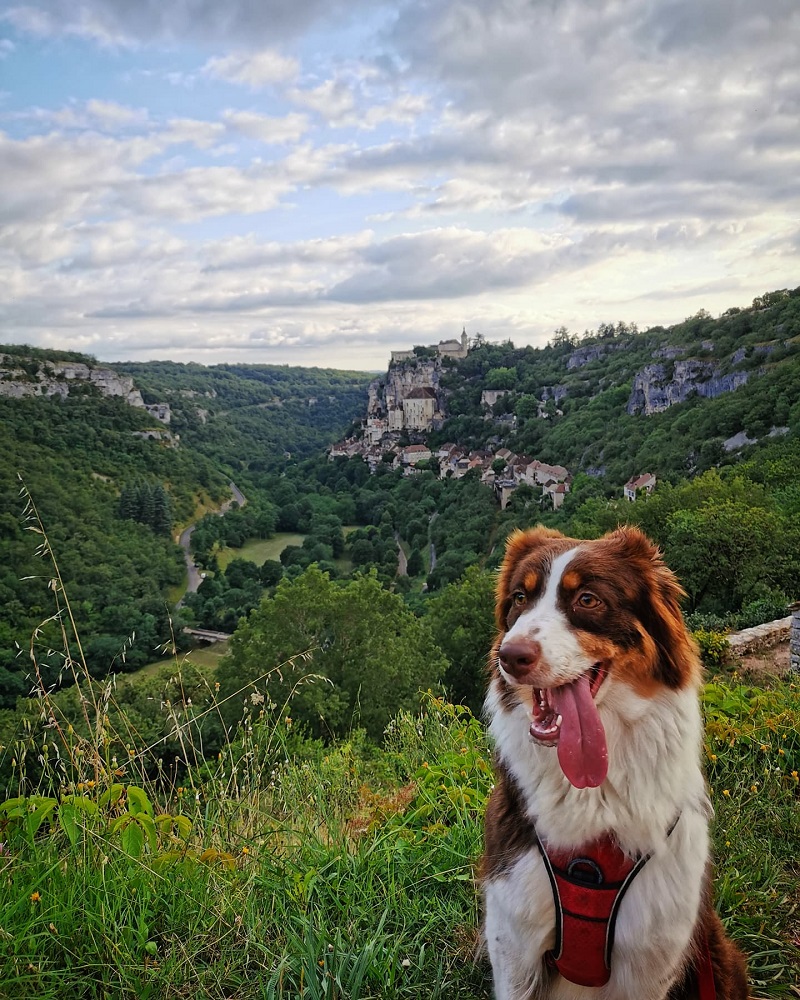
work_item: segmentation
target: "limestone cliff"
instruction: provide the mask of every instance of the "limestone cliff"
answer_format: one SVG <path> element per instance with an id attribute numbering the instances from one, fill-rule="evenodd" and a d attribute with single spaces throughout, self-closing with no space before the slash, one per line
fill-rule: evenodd
<path id="1" fill-rule="evenodd" d="M 108 368 L 94 367 L 78 362 L 39 361 L 2 354 L 0 358 L 0 396 L 19 398 L 31 396 L 69 396 L 71 387 L 82 385 L 93 385 L 102 395 L 120 397 L 130 405 L 143 408 L 145 404 L 131 377 L 122 375 Z"/>
<path id="2" fill-rule="evenodd" d="M 629 414 L 642 413 L 646 415 L 664 411 L 674 404 L 687 400 L 693 393 L 708 398 L 713 398 L 736 389 L 747 382 L 751 373 L 746 371 L 728 373 L 723 375 L 713 363 L 697 360 L 676 360 L 670 377 L 664 364 L 656 363 L 646 366 L 635 374 L 631 395 L 626 408 Z"/>

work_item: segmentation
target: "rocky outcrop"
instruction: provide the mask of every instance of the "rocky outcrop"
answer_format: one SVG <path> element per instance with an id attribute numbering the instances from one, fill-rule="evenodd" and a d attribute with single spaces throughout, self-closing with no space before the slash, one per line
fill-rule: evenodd
<path id="1" fill-rule="evenodd" d="M 621 350 L 629 345 L 626 343 L 611 343 L 603 344 L 601 343 L 578 348 L 571 353 L 567 359 L 566 366 L 568 370 L 573 370 L 578 369 L 591 362 L 598 360 L 609 352 Z"/>
<path id="2" fill-rule="evenodd" d="M 60 362 L 44 361 L 38 362 L 9 355 L 0 355 L 0 396 L 19 398 L 34 396 L 56 396 L 67 397 L 74 386 L 92 385 L 104 396 L 120 397 L 130 405 L 143 408 L 145 404 L 139 390 L 135 388 L 133 379 L 106 368 L 92 367 L 80 362 Z"/>
<path id="3" fill-rule="evenodd" d="M 736 389 L 748 382 L 751 372 L 733 372 L 722 375 L 714 364 L 697 360 L 680 360 L 675 362 L 672 374 L 668 377 L 665 365 L 658 363 L 646 366 L 635 375 L 632 391 L 627 406 L 627 412 L 631 414 L 642 413 L 646 415 L 663 411 L 695 394 L 708 398 L 713 398 Z"/>
<path id="4" fill-rule="evenodd" d="M 652 357 L 668 360 L 674 360 L 681 357 L 686 353 L 686 348 L 679 346 L 673 346 L 667 345 L 652 352 Z"/>

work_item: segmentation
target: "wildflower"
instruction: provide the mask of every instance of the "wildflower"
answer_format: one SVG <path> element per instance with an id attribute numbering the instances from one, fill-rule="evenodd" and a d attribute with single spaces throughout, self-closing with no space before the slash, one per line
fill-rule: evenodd
<path id="1" fill-rule="evenodd" d="M 219 682 L 215 682 L 214 687 L 215 692 L 219 692 L 220 688 L 220 684 Z"/>
<path id="2" fill-rule="evenodd" d="M 795 770 L 791 772 L 791 776 L 796 783 L 800 780 L 800 778 L 797 770 Z"/>
<path id="3" fill-rule="evenodd" d="M 754 785 L 751 785 L 750 789 L 752 793 L 756 793 L 758 790 L 758 785 L 756 784 L 752 784 Z"/>
<path id="4" fill-rule="evenodd" d="M 724 789 L 723 792 L 723 796 L 728 797 L 730 797 L 730 792 L 728 789 Z"/>
<path id="5" fill-rule="evenodd" d="M 250 696 L 251 703 L 254 705 L 261 705 L 264 701 L 264 695 L 259 692 L 253 692 Z"/>
<path id="6" fill-rule="evenodd" d="M 785 752 L 783 748 L 779 748 L 778 750 L 778 754 L 784 756 L 785 754 Z"/>
<path id="7" fill-rule="evenodd" d="M 129 756 L 132 758 L 136 756 L 136 752 L 133 748 L 129 748 L 128 751 Z"/>
<path id="8" fill-rule="evenodd" d="M 36 891 L 30 895 L 30 901 L 33 903 L 37 903 L 41 900 L 40 892 Z"/>
<path id="9" fill-rule="evenodd" d="M 95 781 L 90 779 L 86 783 L 86 787 L 90 789 L 92 789 L 95 787 L 96 783 Z"/>
<path id="10" fill-rule="evenodd" d="M 249 848 L 246 845 L 242 846 L 241 851 L 243 855 L 248 855 L 250 852 Z"/>
<path id="11" fill-rule="evenodd" d="M 767 751 L 768 753 L 769 748 L 766 744 L 761 744 L 760 748 L 762 752 L 766 753 Z"/>
<path id="12" fill-rule="evenodd" d="M 712 753 L 711 755 L 710 753 L 710 758 L 711 762 L 715 762 L 717 759 L 717 755 Z"/>

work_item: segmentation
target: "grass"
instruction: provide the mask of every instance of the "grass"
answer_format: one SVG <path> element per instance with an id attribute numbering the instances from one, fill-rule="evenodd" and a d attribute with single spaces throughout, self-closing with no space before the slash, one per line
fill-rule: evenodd
<path id="1" fill-rule="evenodd" d="M 224 570 L 233 559 L 243 559 L 254 562 L 260 565 L 267 559 L 278 560 L 283 549 L 290 545 L 302 546 L 306 534 L 286 532 L 275 533 L 270 539 L 250 539 L 240 548 L 223 548 L 218 551 L 217 557 L 220 568 Z M 343 557 L 334 561 L 345 572 L 349 572 L 353 568 L 348 558 Z M 343 534 L 345 538 L 360 526 L 350 525 L 342 528 Z"/>
<path id="2" fill-rule="evenodd" d="M 183 787 L 162 787 L 145 776 L 115 787 L 113 774 L 61 786 L 97 807 L 82 806 L 72 827 L 57 804 L 33 834 L 27 826 L 40 808 L 30 796 L 16 818 L 3 806 L 5 847 L 0 860 L 0 994 L 20 1000 L 53 1000 L 67 996 L 263 1000 L 267 998 L 484 998 L 490 996 L 488 969 L 475 956 L 479 915 L 474 869 L 481 850 L 482 813 L 492 782 L 483 727 L 465 710 L 429 697 L 420 716 L 401 715 L 390 727 L 384 749 L 373 748 L 357 735 L 333 748 L 299 738 L 285 712 L 250 719 L 217 760 L 188 774 Z M 794 942 L 800 931 L 797 909 L 799 816 L 797 769 L 800 763 L 797 690 L 785 682 L 763 691 L 724 677 L 707 686 L 707 766 L 716 813 L 717 901 L 728 929 L 749 954 L 756 997 L 795 997 L 800 986 Z"/>
<path id="3" fill-rule="evenodd" d="M 479 816 L 490 781 L 489 768 L 471 744 L 482 738 L 477 723 L 461 711 L 436 702 L 423 718 L 398 718 L 383 753 L 352 742 L 333 748 L 298 743 L 287 722 L 257 722 L 242 743 L 232 746 L 202 783 L 174 792 L 168 807 L 153 789 L 134 795 L 130 787 L 103 802 L 97 786 L 74 792 L 99 807 L 85 812 L 71 838 L 57 806 L 33 835 L 27 830 L 30 799 L 19 817 L 6 819 L 7 847 L 0 861 L 3 953 L 0 990 L 16 1000 L 87 997 L 329 998 L 480 997 L 488 992 L 487 970 L 473 959 L 478 912 L 473 877 L 480 846 Z M 470 771 L 470 780 L 441 793 L 442 767 L 432 773 L 423 757 L 434 756 L 450 770 Z M 156 819 L 155 839 L 123 839 L 147 808 Z M 190 828 L 178 832 L 177 816 Z"/>
<path id="4" fill-rule="evenodd" d="M 217 559 L 220 567 L 223 571 L 233 559 L 244 559 L 262 565 L 266 559 L 278 560 L 283 549 L 290 545 L 301 546 L 306 535 L 297 533 L 281 532 L 274 535 L 269 539 L 253 539 L 248 541 L 240 548 L 222 548 L 217 553 Z"/>
<path id="5" fill-rule="evenodd" d="M 185 654 L 181 654 L 179 662 L 182 666 L 184 662 L 194 665 L 210 677 L 221 659 L 228 651 L 228 641 L 196 647 Z M 124 675 L 126 679 L 132 680 L 150 678 L 161 674 L 174 673 L 176 669 L 176 659 L 173 655 L 151 663 L 131 673 Z"/>

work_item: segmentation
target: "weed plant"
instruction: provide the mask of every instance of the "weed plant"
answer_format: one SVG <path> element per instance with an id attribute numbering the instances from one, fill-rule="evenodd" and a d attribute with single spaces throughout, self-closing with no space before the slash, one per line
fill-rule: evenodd
<path id="1" fill-rule="evenodd" d="M 165 736 L 141 742 L 139 726 L 115 709 L 113 680 L 90 684 L 53 559 L 57 623 L 63 638 L 64 666 L 78 686 L 81 719 L 67 720 L 53 692 L 36 688 L 37 715 L 5 750 L 12 780 L 0 808 L 0 996 L 9 1000 L 133 998 L 140 1000 L 366 1000 L 412 998 L 488 998 L 491 992 L 487 964 L 478 954 L 479 904 L 475 877 L 482 839 L 482 814 L 493 781 L 483 726 L 465 709 L 427 694 L 417 715 L 401 714 L 389 725 L 382 748 L 373 747 L 359 732 L 332 746 L 303 737 L 291 720 L 291 704 L 269 705 L 254 688 L 239 692 L 244 719 L 207 761 L 204 726 L 220 712 L 212 681 L 202 700 L 185 692 L 178 660 L 170 700 L 161 705 Z M 768 689 L 747 687 L 728 674 L 708 683 L 704 695 L 708 776 L 716 814 L 717 902 L 728 929 L 749 954 L 756 997 L 798 997 L 798 850 L 800 846 L 798 693 L 794 683 L 777 681 Z M 164 768 L 162 752 L 165 739 L 173 741 L 175 768 Z"/>

